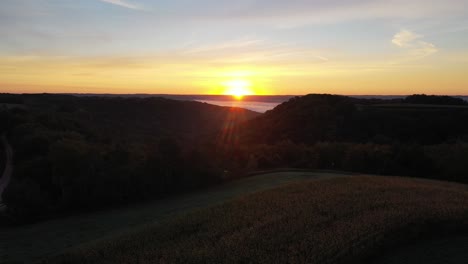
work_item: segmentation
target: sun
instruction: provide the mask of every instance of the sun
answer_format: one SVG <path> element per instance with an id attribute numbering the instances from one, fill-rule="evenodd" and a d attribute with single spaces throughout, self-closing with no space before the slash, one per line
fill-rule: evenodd
<path id="1" fill-rule="evenodd" d="M 242 100 L 243 97 L 247 95 L 252 95 L 253 93 L 251 89 L 252 84 L 250 81 L 242 79 L 234 79 L 236 80 L 231 80 L 224 82 L 223 83 L 223 84 L 226 88 L 224 94 L 233 96 L 234 98 L 238 100 Z"/>

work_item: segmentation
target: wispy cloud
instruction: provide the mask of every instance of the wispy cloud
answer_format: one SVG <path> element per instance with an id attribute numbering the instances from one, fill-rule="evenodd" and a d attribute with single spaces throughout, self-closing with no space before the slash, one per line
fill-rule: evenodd
<path id="1" fill-rule="evenodd" d="M 392 40 L 393 44 L 401 48 L 409 50 L 409 54 L 414 57 L 420 58 L 425 57 L 438 52 L 437 48 L 434 44 L 427 42 L 421 40 L 424 36 L 413 32 L 408 30 L 402 30 L 395 34 Z"/>
<path id="2" fill-rule="evenodd" d="M 422 41 L 418 43 L 418 47 L 413 49 L 411 52 L 415 57 L 425 57 L 435 53 L 438 52 L 438 49 L 434 44 Z"/>
<path id="3" fill-rule="evenodd" d="M 407 47 L 412 45 L 414 41 L 423 37 L 422 35 L 419 35 L 407 30 L 401 30 L 401 31 L 394 35 L 393 40 L 392 38 L 392 43 L 400 47 Z"/>
<path id="4" fill-rule="evenodd" d="M 129 1 L 121 0 L 99 0 L 99 1 L 115 5 L 127 8 L 136 10 L 140 10 L 141 8 L 140 6 L 130 3 L 127 2 Z"/>
<path id="5" fill-rule="evenodd" d="M 190 42 L 189 45 L 185 45 L 182 49 L 175 50 L 173 55 L 182 58 L 202 61 L 220 65 L 231 65 L 253 63 L 257 65 L 274 63 L 287 64 L 310 64 L 325 63 L 329 61 L 326 50 L 315 49 L 308 47 L 298 47 L 297 44 L 289 43 L 276 42 L 263 39 L 251 38 L 241 38 L 207 45 L 197 45 L 197 42 Z"/>

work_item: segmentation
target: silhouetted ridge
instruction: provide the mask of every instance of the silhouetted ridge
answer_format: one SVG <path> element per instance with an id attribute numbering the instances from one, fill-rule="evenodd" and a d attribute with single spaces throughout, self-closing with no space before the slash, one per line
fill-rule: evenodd
<path id="1" fill-rule="evenodd" d="M 382 143 L 401 142 L 423 144 L 437 144 L 465 138 L 468 133 L 468 124 L 461 120 L 468 120 L 468 108 L 464 107 L 465 102 L 461 99 L 445 96 L 434 96 L 418 95 L 410 96 L 404 99 L 385 100 L 377 99 L 359 99 L 343 96 L 323 94 L 312 94 L 293 98 L 261 116 L 249 121 L 244 130 L 246 142 L 252 142 L 273 143 L 286 140 L 308 144 L 323 141 L 356 142 L 373 142 Z"/>
<path id="2" fill-rule="evenodd" d="M 417 95 L 413 95 L 406 97 L 403 101 L 404 103 L 415 104 L 422 104 L 441 105 L 468 105 L 468 102 L 460 98 L 458 98 L 447 96 L 439 96 L 431 95 L 419 94 Z"/>
<path id="3" fill-rule="evenodd" d="M 311 143 L 322 140 L 336 140 L 340 135 L 340 130 L 345 128 L 344 123 L 355 110 L 355 106 L 353 102 L 359 100 L 349 97 L 325 94 L 311 94 L 300 97 L 295 97 L 286 102 L 281 104 L 272 110 L 267 112 L 263 115 L 249 122 L 248 134 L 255 139 L 270 143 L 276 141 L 289 139 L 298 142 Z"/>

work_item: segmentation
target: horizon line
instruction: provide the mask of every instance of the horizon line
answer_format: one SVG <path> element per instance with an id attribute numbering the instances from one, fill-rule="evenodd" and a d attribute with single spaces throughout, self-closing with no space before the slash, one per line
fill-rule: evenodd
<path id="1" fill-rule="evenodd" d="M 26 93 L 20 93 L 0 92 L 0 94 L 25 95 L 38 95 L 42 94 L 61 95 L 137 95 L 160 96 L 226 96 L 228 97 L 233 95 L 225 94 L 181 94 L 173 93 L 175 94 L 167 93 L 78 93 L 59 93 L 61 92 L 54 93 L 48 92 Z M 257 95 L 253 94 L 249 95 L 244 95 L 243 97 L 254 97 L 283 96 L 288 96 L 292 97 L 299 96 L 304 96 L 312 94 L 320 94 L 337 95 L 353 97 L 358 96 L 399 96 L 397 97 L 416 95 L 441 96 L 468 97 L 468 94 L 464 95 L 460 94 L 434 94 L 424 93 L 402 94 L 349 94 L 327 93 L 307 93 L 305 94 L 262 94 Z"/>

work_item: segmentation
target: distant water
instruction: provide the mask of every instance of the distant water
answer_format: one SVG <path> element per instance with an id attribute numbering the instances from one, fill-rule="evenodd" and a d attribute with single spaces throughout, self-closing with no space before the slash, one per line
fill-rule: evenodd
<path id="1" fill-rule="evenodd" d="M 280 102 L 268 102 L 246 101 L 242 101 L 234 100 L 228 101 L 206 100 L 195 100 L 197 101 L 215 105 L 231 107 L 237 107 L 246 109 L 261 113 L 263 113 L 267 111 L 272 109 L 278 105 L 282 103 Z"/>

